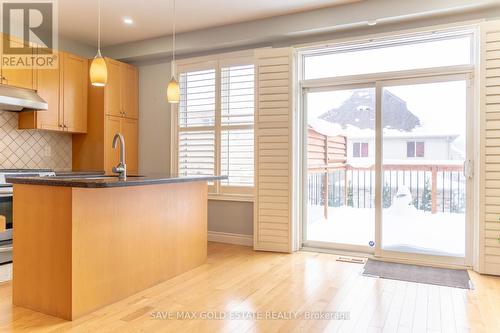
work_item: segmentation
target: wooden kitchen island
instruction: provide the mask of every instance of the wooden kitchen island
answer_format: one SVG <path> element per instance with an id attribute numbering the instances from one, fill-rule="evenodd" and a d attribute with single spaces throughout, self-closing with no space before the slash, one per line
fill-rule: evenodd
<path id="1" fill-rule="evenodd" d="M 53 177 L 37 178 L 8 178 L 14 185 L 13 218 L 15 222 L 13 238 L 13 304 L 69 320 L 74 319 L 187 271 L 204 263 L 207 255 L 207 181 L 222 179 L 226 177 L 129 177 L 124 182 L 112 177 L 98 177 L 90 179 L 77 179 Z"/>

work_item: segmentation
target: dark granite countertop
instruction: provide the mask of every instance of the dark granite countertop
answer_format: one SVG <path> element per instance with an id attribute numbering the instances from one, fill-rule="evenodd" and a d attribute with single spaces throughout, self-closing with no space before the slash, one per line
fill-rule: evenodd
<path id="1" fill-rule="evenodd" d="M 98 176 L 103 175 L 106 173 L 103 171 L 57 171 L 57 170 L 53 172 L 55 172 L 56 176 L 61 177 L 75 177 L 79 178 L 85 176 Z"/>
<path id="2" fill-rule="evenodd" d="M 75 177 L 69 177 L 66 175 L 61 176 L 33 177 L 11 177 L 7 178 L 7 182 L 14 184 L 43 185 L 48 186 L 76 187 L 81 188 L 110 188 L 115 187 L 138 186 L 161 184 L 176 183 L 202 181 L 211 181 L 227 179 L 227 176 L 194 176 L 174 177 L 166 175 L 144 176 L 140 176 L 128 175 L 126 180 L 123 181 L 119 180 L 117 176 L 110 176 L 102 175 L 85 177 L 85 175 L 75 175 Z"/>

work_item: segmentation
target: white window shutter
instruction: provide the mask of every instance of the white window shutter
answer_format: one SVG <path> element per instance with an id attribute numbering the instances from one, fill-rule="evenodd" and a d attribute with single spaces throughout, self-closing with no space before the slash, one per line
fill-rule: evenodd
<path id="1" fill-rule="evenodd" d="M 480 92 L 481 114 L 480 131 L 481 135 L 480 188 L 480 203 L 479 244 L 478 271 L 482 273 L 500 275 L 500 153 L 500 21 L 492 21 L 481 24 L 481 51 Z"/>
<path id="2" fill-rule="evenodd" d="M 294 103 L 293 52 L 293 48 L 278 48 L 255 50 L 256 100 L 255 129 L 255 192 L 254 215 L 254 250 L 286 252 L 293 252 L 292 221 L 292 211 L 293 203 L 292 182 L 293 117 Z"/>

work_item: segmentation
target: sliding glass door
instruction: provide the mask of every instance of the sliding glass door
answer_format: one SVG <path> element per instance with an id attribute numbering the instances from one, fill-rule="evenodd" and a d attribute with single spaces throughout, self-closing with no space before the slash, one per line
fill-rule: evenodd
<path id="1" fill-rule="evenodd" d="M 468 74 L 452 74 L 389 80 L 380 80 L 351 85 L 335 85 L 311 88 L 304 92 L 304 180 L 305 218 L 303 242 L 305 246 L 324 247 L 352 251 L 372 253 L 376 256 L 406 260 L 410 259 L 449 264 L 466 265 L 470 241 L 468 192 L 471 185 L 469 158 L 472 126 L 466 126 L 470 120 L 470 79 Z"/>
<path id="2" fill-rule="evenodd" d="M 375 88 L 369 85 L 325 90 L 311 90 L 307 95 L 307 144 L 306 148 L 307 188 L 307 226 L 305 230 L 306 240 L 310 242 L 334 244 L 337 248 L 365 251 L 374 245 L 375 234 Z"/>
<path id="3" fill-rule="evenodd" d="M 381 219 L 381 254 L 385 256 L 421 258 L 427 256 L 457 258 L 465 258 L 468 214 L 468 191 L 470 184 L 468 169 L 468 137 L 467 129 L 468 109 L 468 81 L 465 75 L 387 81 L 381 83 L 382 164 L 381 187 L 382 214 Z"/>
<path id="4" fill-rule="evenodd" d="M 475 29 L 463 28 L 384 37 L 378 37 L 305 48 L 299 52 L 299 81 L 301 89 L 302 123 L 302 246 L 369 253 L 377 257 L 395 260 L 471 266 L 471 208 L 473 128 L 476 121 L 472 114 L 472 79 L 476 62 Z"/>

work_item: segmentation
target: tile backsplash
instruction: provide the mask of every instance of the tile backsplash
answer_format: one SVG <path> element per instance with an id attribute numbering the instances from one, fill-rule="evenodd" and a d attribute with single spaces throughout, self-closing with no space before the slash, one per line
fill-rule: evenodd
<path id="1" fill-rule="evenodd" d="M 72 138 L 71 134 L 33 130 L 18 130 L 18 113 L 14 112 L 10 112 L 0 111 L 0 169 L 11 168 L 26 168 L 30 169 L 41 168 L 49 168 L 55 170 L 67 171 L 72 169 Z"/>

